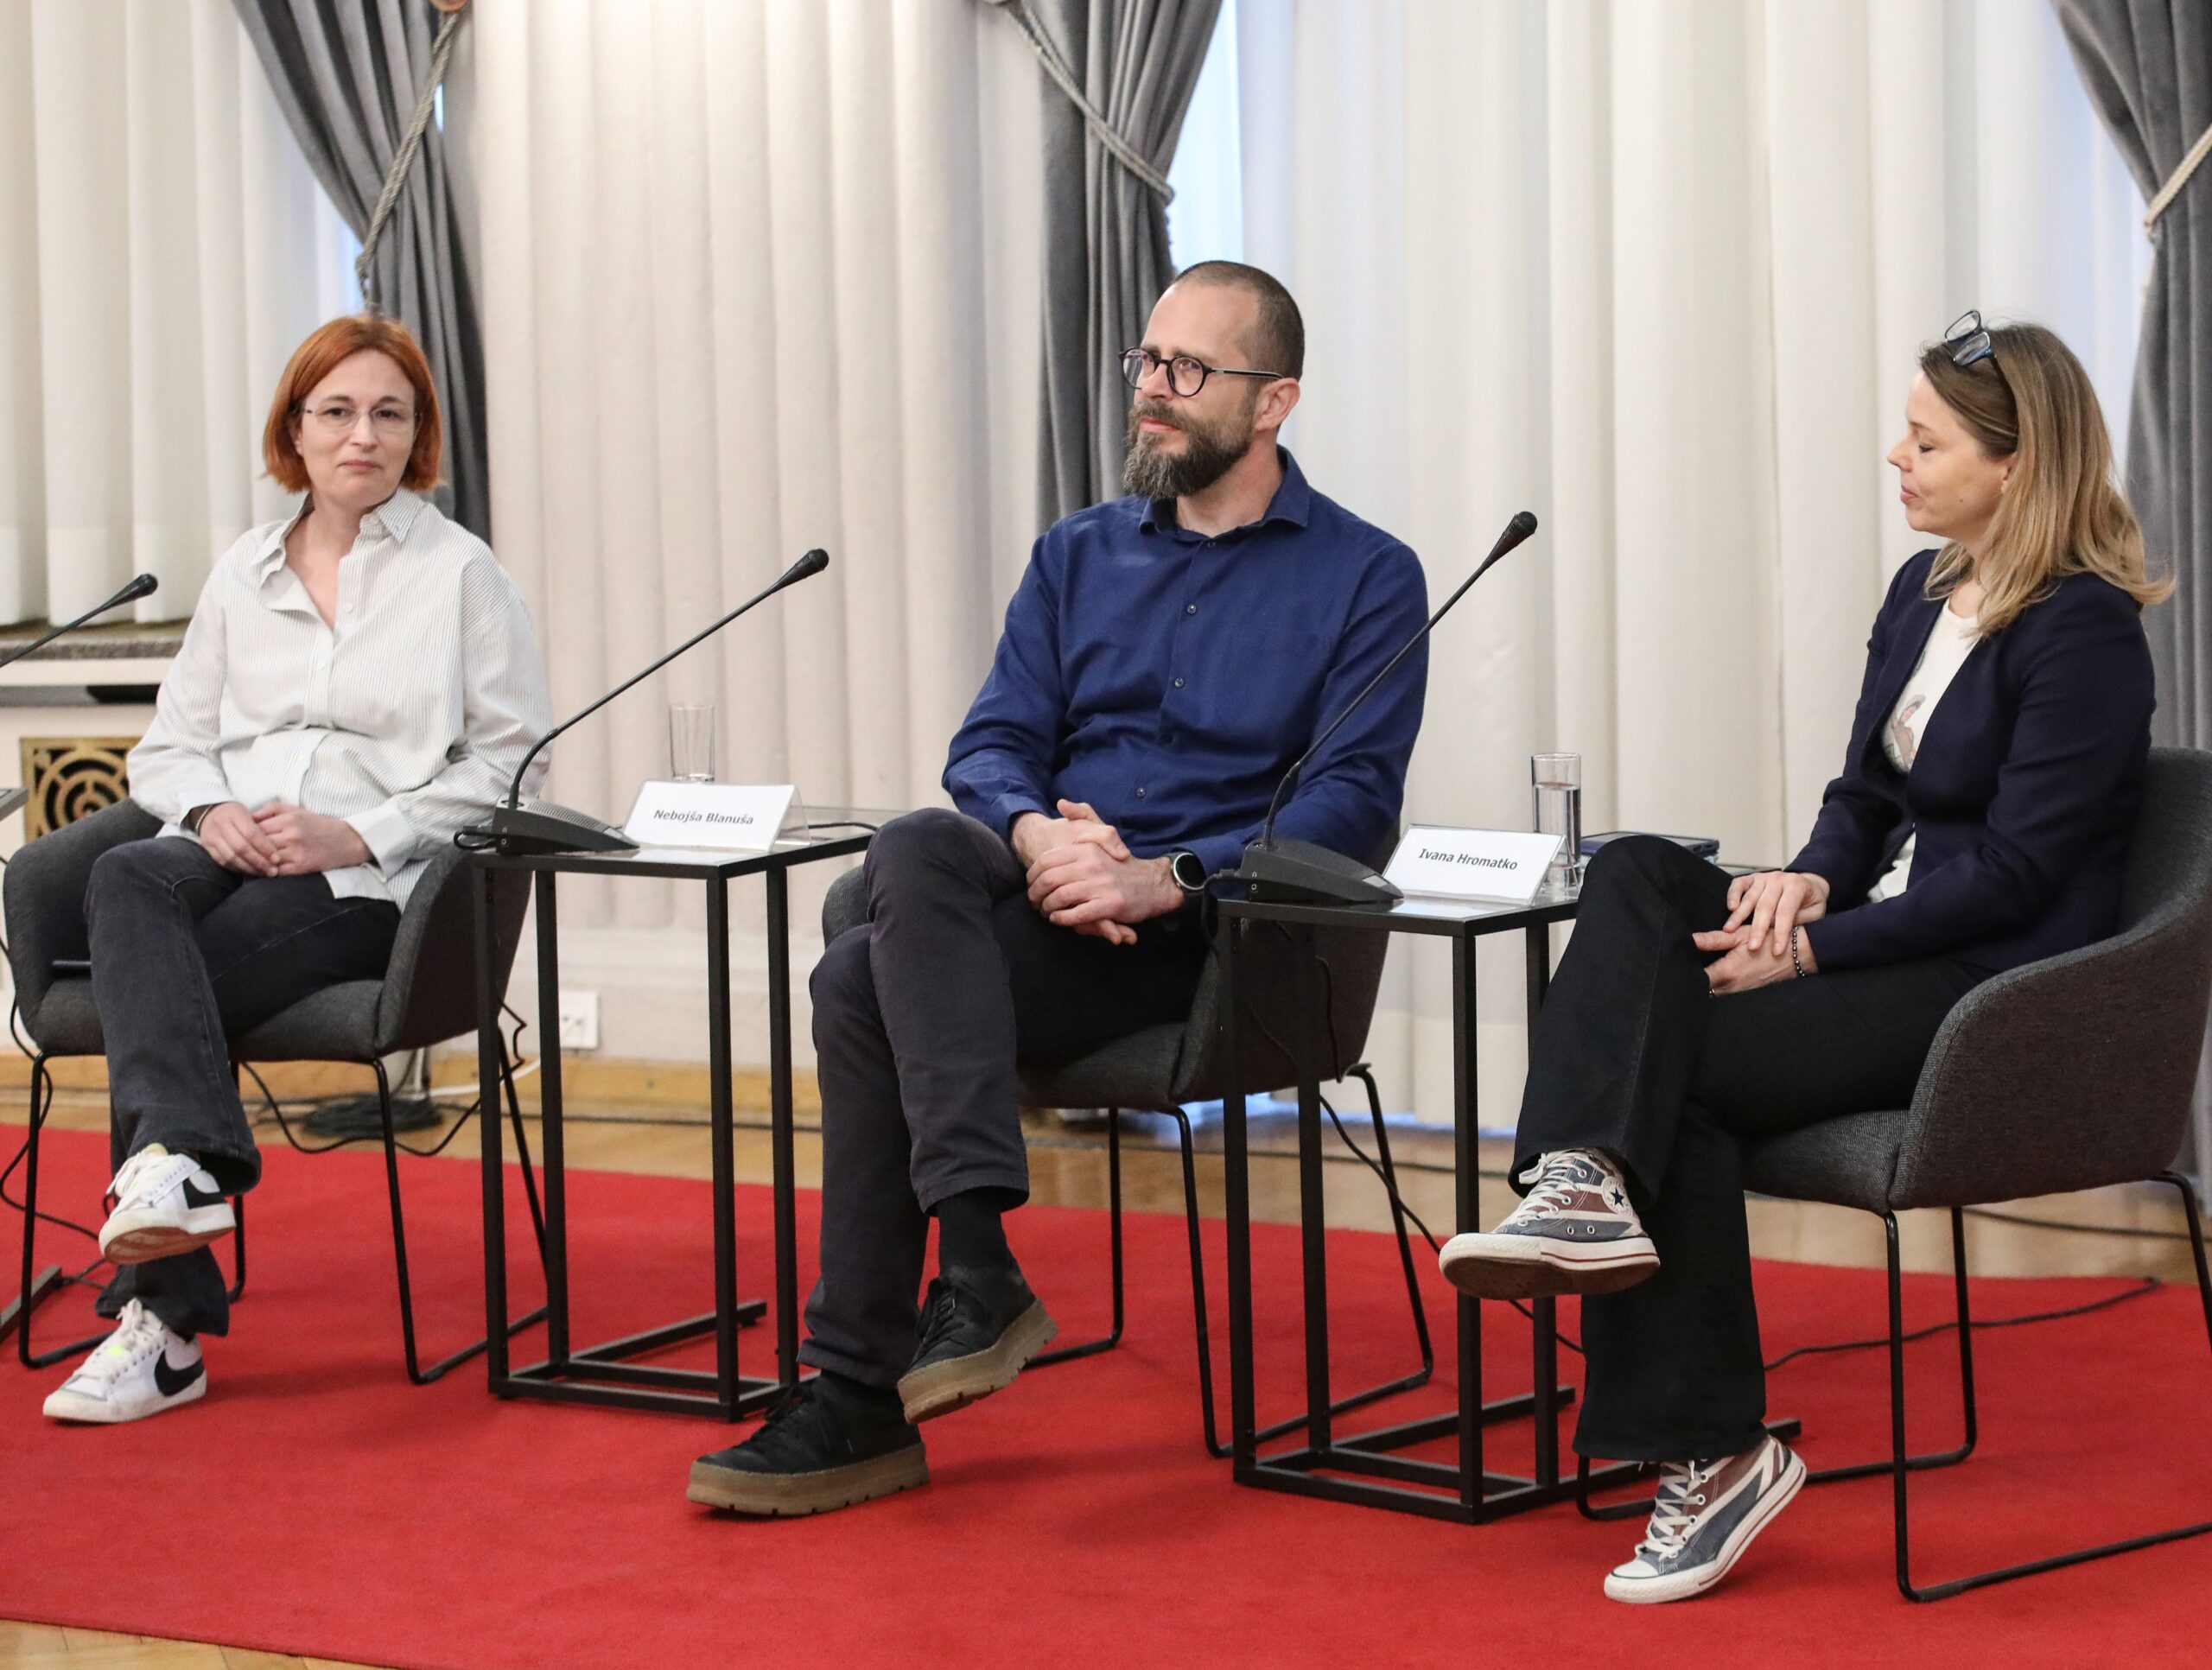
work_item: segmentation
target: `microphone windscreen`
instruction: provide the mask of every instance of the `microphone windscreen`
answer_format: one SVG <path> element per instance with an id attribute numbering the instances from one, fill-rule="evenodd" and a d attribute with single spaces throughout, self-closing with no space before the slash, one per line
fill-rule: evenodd
<path id="1" fill-rule="evenodd" d="M 159 582 L 156 576 L 149 573 L 143 573 L 136 575 L 121 594 L 118 600 L 135 600 L 154 594 L 158 588 Z"/>
<path id="2" fill-rule="evenodd" d="M 825 570 L 830 564 L 830 558 L 826 551 L 818 547 L 806 552 L 790 569 L 785 577 L 790 581 L 810 577 Z"/>
<path id="3" fill-rule="evenodd" d="M 1524 510 L 1515 515 L 1509 525 L 1516 536 L 1516 542 L 1529 537 L 1537 530 L 1538 520 L 1533 512 Z"/>

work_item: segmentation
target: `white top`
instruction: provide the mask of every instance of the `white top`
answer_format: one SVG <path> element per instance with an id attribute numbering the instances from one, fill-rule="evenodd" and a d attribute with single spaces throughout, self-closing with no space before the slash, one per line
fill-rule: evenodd
<path id="1" fill-rule="evenodd" d="M 279 800 L 350 822 L 376 861 L 325 873 L 334 896 L 387 898 L 402 906 L 427 860 L 502 797 L 524 753 L 552 727 L 546 671 L 524 604 L 486 543 L 404 489 L 363 518 L 355 545 L 340 562 L 335 626 L 326 624 L 285 559 L 285 539 L 298 515 L 248 531 L 214 565 L 157 698 L 155 721 L 127 760 L 131 797 L 166 822 L 162 834 L 191 838 L 178 820 L 198 805 L 236 800 L 251 810 Z M 550 764 L 543 754 L 532 765 L 533 784 Z"/>
<path id="2" fill-rule="evenodd" d="M 1977 619 L 1955 614 L 1947 602 L 1939 613 L 1915 670 L 1904 687 L 1882 734 L 1884 750 L 1893 767 L 1910 775 L 1927 724 L 1944 693 L 1980 637 Z M 1917 836 L 1910 835 L 1888 869 L 1869 892 L 1869 902 L 1897 897 L 1907 889 Z"/>

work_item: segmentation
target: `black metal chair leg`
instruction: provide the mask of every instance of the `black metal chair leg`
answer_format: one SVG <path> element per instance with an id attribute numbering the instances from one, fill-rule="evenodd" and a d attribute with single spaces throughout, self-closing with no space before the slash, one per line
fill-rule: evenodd
<path id="1" fill-rule="evenodd" d="M 1029 1368 L 1039 1368 L 1096 1355 L 1114 1348 L 1122 1340 L 1124 1326 L 1124 1266 L 1121 1159 L 1121 1109 L 1109 1108 L 1108 1114 L 1109 1203 L 1109 1248 L 1111 1299 L 1111 1326 L 1109 1333 L 1098 1338 L 1041 1353 L 1031 1359 Z"/>
<path id="2" fill-rule="evenodd" d="M 382 1127 L 403 1331 L 404 1355 L 408 1379 L 417 1386 L 429 1385 L 486 1350 L 489 1336 L 426 1368 L 420 1366 L 416 1341 L 398 1167 L 398 1149 L 393 1121 L 388 1075 L 380 1059 L 369 1063 L 376 1075 Z M 542 1305 L 507 1325 L 508 1338 L 544 1318 L 547 1308 Z"/>
<path id="3" fill-rule="evenodd" d="M 246 1221 L 245 1201 L 243 1196 L 232 1197 L 235 1226 L 231 1239 L 232 1244 L 233 1279 L 226 1295 L 228 1301 L 234 1304 L 242 1298 L 246 1284 Z"/>
<path id="4" fill-rule="evenodd" d="M 19 1292 L 12 1314 L 4 1325 L 16 1328 L 19 1362 L 27 1368 L 46 1368 L 90 1349 L 105 1336 L 95 1335 L 41 1353 L 32 1348 L 32 1318 L 37 1305 L 65 1284 L 60 1266 L 35 1273 L 35 1240 L 37 1221 L 37 1192 L 40 1140 L 43 1124 L 51 1108 L 53 1088 L 45 1055 L 34 1059 L 25 1163 L 23 1227 L 21 1256 Z"/>
<path id="5" fill-rule="evenodd" d="M 505 1060 L 502 1051 L 501 1072 L 507 1106 L 536 1241 L 542 1267 L 545 1253 L 545 1233 L 543 1218 L 511 1063 Z"/>
<path id="6" fill-rule="evenodd" d="M 1972 1454 L 1978 1441 L 1978 1415 L 1973 1365 L 1973 1343 L 1962 1210 L 1954 1208 L 1951 1212 L 1955 1292 L 1959 1343 L 1963 1434 L 1962 1443 L 1949 1450 L 1906 1457 L 1907 1470 L 1920 1471 L 1960 1464 Z M 1588 1496 L 1589 1463 L 1586 1457 L 1578 1464 L 1578 1509 L 1585 1518 L 1600 1521 L 1624 1519 L 1648 1513 L 1653 1505 L 1651 1498 L 1594 1505 Z M 1844 1464 L 1808 1472 L 1808 1483 L 1825 1483 L 1891 1473 L 1896 1466 L 1894 1457 L 1872 1462 Z"/>
<path id="7" fill-rule="evenodd" d="M 1901 1273 L 1895 1215 L 1885 1215 L 1889 1251 L 1893 1504 L 1896 1542 L 1896 1581 L 1903 1597 L 1915 1602 L 1934 1602 L 1978 1588 L 2212 1533 L 2212 1521 L 2177 1527 L 1927 1585 L 1916 1585 L 1911 1578 L 1909 1537 L 1908 1481 L 1911 1470 L 1905 1454 L 1905 1429 Z M 2181 1174 L 2169 1172 L 2158 1178 L 2177 1187 L 2187 1215 L 2202 1302 L 2207 1313 L 2209 1338 L 2212 1338 L 2212 1279 L 2208 1277 L 2195 1187 Z"/>
<path id="8" fill-rule="evenodd" d="M 1347 1076 L 1357 1078 L 1366 1089 L 1379 1163 L 1391 1204 L 1394 1224 L 1422 1367 L 1411 1386 L 1426 1385 L 1433 1374 L 1434 1353 L 1424 1307 L 1420 1294 L 1417 1273 L 1408 1236 L 1407 1220 L 1400 1197 L 1379 1090 L 1371 1071 L 1365 1064 L 1357 1064 L 1347 1070 Z"/>

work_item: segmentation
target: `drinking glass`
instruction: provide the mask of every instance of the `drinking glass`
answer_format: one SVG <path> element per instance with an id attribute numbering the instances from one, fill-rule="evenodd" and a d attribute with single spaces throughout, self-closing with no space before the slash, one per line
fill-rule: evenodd
<path id="1" fill-rule="evenodd" d="M 712 703 L 672 703 L 669 708 L 671 774 L 672 780 L 696 783 L 715 782 L 715 708 Z"/>
<path id="2" fill-rule="evenodd" d="M 1580 849 L 1580 830 L 1581 759 L 1578 753 L 1536 753 L 1531 756 L 1534 829 L 1539 833 L 1562 836 L 1560 849 L 1548 868 L 1545 886 L 1550 890 L 1570 890 L 1580 886 L 1584 868 Z"/>

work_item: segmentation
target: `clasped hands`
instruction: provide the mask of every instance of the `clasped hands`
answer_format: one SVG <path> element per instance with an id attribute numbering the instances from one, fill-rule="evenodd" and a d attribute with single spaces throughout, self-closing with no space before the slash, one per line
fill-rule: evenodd
<path id="1" fill-rule="evenodd" d="M 1062 799 L 1057 802 L 1058 818 L 1027 812 L 1014 821 L 1008 842 L 1027 872 L 1027 895 L 1034 908 L 1053 924 L 1122 946 L 1135 943 L 1135 924 L 1180 909 L 1185 897 L 1173 878 L 1169 858 L 1134 858 L 1114 827 L 1103 822 L 1090 804 Z"/>
<path id="2" fill-rule="evenodd" d="M 1739 877 L 1731 882 L 1728 896 L 1730 915 L 1723 928 L 1694 935 L 1699 950 L 1718 956 L 1706 970 L 1713 995 L 1733 994 L 1751 990 L 1781 979 L 1796 977 L 1796 964 L 1790 956 L 1790 944 L 1797 928 L 1824 916 L 1830 887 L 1825 879 L 1813 873 L 1775 871 Z M 1800 941 L 1797 956 L 1808 974 L 1816 971 L 1809 941 Z"/>
<path id="3" fill-rule="evenodd" d="M 226 802 L 212 808 L 200 821 L 197 833 L 205 849 L 223 867 L 251 876 L 270 877 L 312 874 L 372 862 L 374 855 L 354 828 L 345 821 L 277 801 L 250 812 L 239 803 Z"/>

